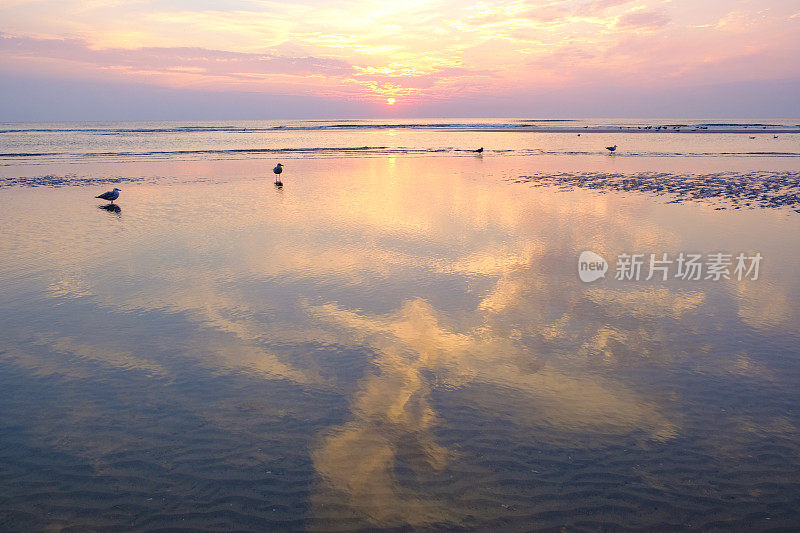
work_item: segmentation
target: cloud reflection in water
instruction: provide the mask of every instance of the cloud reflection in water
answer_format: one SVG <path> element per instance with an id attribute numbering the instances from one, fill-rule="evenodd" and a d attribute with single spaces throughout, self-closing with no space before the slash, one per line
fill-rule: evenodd
<path id="1" fill-rule="evenodd" d="M 718 334 L 746 326 L 792 331 L 797 288 L 784 279 L 767 277 L 760 286 L 729 284 L 581 284 L 573 268 L 580 250 L 593 249 L 604 255 L 633 250 L 671 252 L 685 245 L 690 233 L 660 217 L 646 198 L 624 198 L 581 191 L 566 194 L 547 189 L 526 190 L 485 180 L 483 161 L 428 158 L 422 173 L 418 161 L 344 160 L 339 170 L 347 183 L 331 179 L 322 167 L 276 195 L 271 183 L 235 180 L 224 183 L 144 185 L 127 197 L 132 206 L 118 225 L 126 231 L 126 240 L 102 222 L 81 219 L 79 204 L 65 204 L 76 222 L 57 228 L 38 223 L 26 209 L 27 196 L 11 209 L 21 217 L 2 247 L 1 271 L 27 305 L 19 308 L 12 298 L 2 307 L 3 316 L 33 326 L 0 335 L 0 356 L 29 372 L 84 380 L 96 372 L 138 372 L 154 380 L 196 379 L 205 374 L 246 376 L 263 385 L 264 412 L 280 412 L 266 404 L 281 401 L 271 396 L 274 383 L 291 384 L 300 396 L 320 391 L 345 399 L 347 414 L 310 428 L 310 457 L 319 480 L 313 487 L 314 512 L 337 501 L 373 525 L 460 525 L 475 509 L 456 496 L 434 488 L 450 477 L 491 476 L 479 459 L 441 436 L 448 430 L 467 432 L 440 398 L 455 397 L 487 427 L 535 435 L 538 445 L 560 446 L 587 438 L 596 446 L 629 438 L 643 446 L 657 446 L 682 435 L 681 407 L 668 390 L 649 390 L 633 377 L 639 368 L 663 367 L 695 360 L 699 366 L 709 354 L 727 355 Z M 775 375 L 755 355 L 741 351 L 728 359 L 725 371 L 737 376 L 760 377 Z M 263 412 L 255 408 L 238 420 L 201 405 L 189 405 L 219 428 L 249 427 L 245 418 Z M 719 229 L 706 212 L 685 213 L 713 240 Z M 476 483 L 483 500 L 496 504 L 491 489 Z M 74 423 L 74 441 L 94 439 Z M 181 210 L 169 209 L 169 198 L 182 197 Z M 792 427 L 778 420 L 769 427 Z M 109 244 L 97 252 L 97 240 Z"/>

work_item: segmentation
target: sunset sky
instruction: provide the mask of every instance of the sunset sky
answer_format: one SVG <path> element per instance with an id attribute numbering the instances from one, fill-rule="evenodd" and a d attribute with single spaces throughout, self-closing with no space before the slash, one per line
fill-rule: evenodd
<path id="1" fill-rule="evenodd" d="M 800 4 L 795 0 L 602 0 L 428 1 L 302 0 L 297 2 L 184 0 L 0 0 L 0 120 L 300 118 L 394 116 L 623 116 L 792 117 L 800 115 Z"/>

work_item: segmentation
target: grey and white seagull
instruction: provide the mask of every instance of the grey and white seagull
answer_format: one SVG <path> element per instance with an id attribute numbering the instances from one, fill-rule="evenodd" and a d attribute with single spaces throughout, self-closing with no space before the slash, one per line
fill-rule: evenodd
<path id="1" fill-rule="evenodd" d="M 605 148 L 611 152 L 613 152 L 617 149 L 617 145 L 615 145 L 613 146 L 607 147 Z"/>
<path id="2" fill-rule="evenodd" d="M 115 187 L 113 190 L 104 193 L 95 197 L 97 198 L 110 201 L 112 204 L 119 196 L 119 192 L 121 189 Z"/>
<path id="3" fill-rule="evenodd" d="M 283 170 L 283 165 L 279 162 L 276 167 L 274 167 L 273 171 L 275 174 L 275 184 L 278 185 L 282 185 L 282 183 L 279 177 Z"/>

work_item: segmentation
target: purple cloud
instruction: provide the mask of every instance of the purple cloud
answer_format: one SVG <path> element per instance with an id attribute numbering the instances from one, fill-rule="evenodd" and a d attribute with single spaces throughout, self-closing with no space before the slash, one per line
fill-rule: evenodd
<path id="1" fill-rule="evenodd" d="M 245 53 L 189 47 L 147 47 L 132 49 L 115 48 L 103 49 L 91 49 L 85 41 L 78 39 L 44 39 L 28 37 L 16 37 L 0 33 L 0 54 L 19 57 L 56 59 L 87 64 L 105 68 L 120 67 L 135 70 L 170 72 L 182 71 L 195 72 L 213 76 L 246 77 L 273 74 L 301 75 L 318 74 L 329 76 L 349 76 L 355 71 L 348 62 L 337 59 L 310 57 L 290 57 L 267 53 Z"/>

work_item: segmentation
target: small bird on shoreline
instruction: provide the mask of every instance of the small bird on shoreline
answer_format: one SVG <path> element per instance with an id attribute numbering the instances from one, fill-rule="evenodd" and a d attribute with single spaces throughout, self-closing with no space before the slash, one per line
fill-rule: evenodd
<path id="1" fill-rule="evenodd" d="M 613 152 L 617 149 L 617 145 L 615 145 L 613 146 L 607 147 L 605 148 L 611 152 Z"/>
<path id="2" fill-rule="evenodd" d="M 485 148 L 481 147 L 478 149 L 473 151 L 476 153 L 481 153 L 485 150 L 483 149 Z"/>
<path id="3" fill-rule="evenodd" d="M 115 187 L 112 191 L 108 191 L 95 197 L 97 198 L 109 201 L 113 204 L 114 200 L 116 200 L 119 196 L 119 192 L 121 189 Z"/>
<path id="4" fill-rule="evenodd" d="M 274 167 L 273 171 L 275 175 L 275 184 L 278 185 L 282 185 L 282 183 L 279 177 L 283 170 L 283 165 L 279 162 L 276 167 Z"/>

